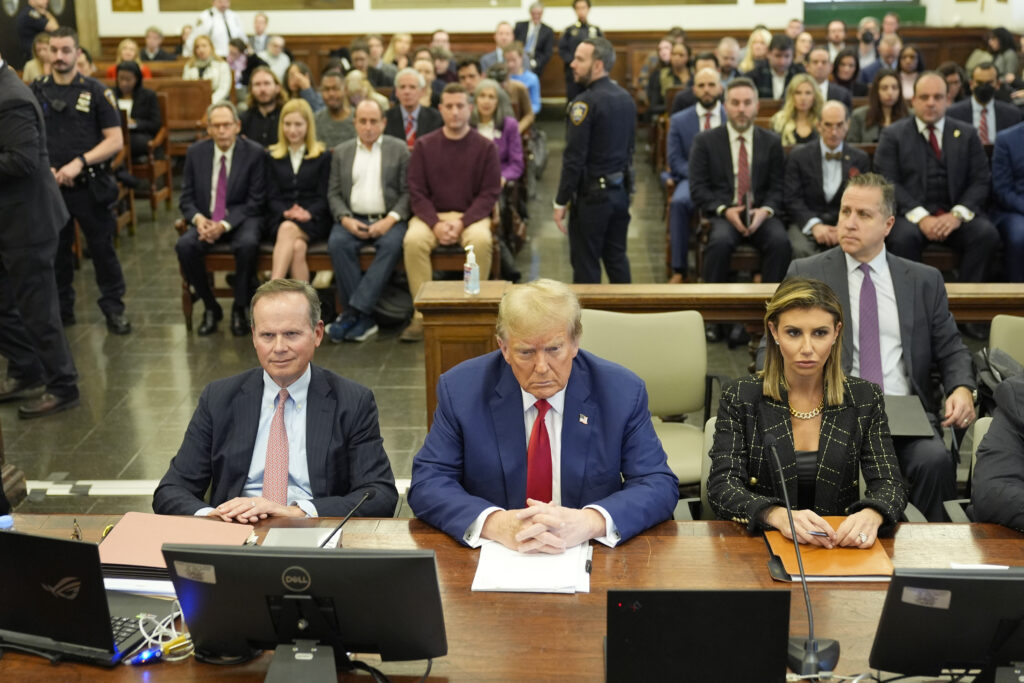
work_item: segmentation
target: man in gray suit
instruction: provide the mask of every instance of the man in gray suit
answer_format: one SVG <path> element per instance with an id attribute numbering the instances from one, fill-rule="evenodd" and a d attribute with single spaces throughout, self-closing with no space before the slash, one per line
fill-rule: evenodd
<path id="1" fill-rule="evenodd" d="M 332 342 L 362 342 L 378 331 L 373 312 L 382 291 L 395 266 L 403 256 L 402 246 L 410 213 L 410 204 L 406 177 L 410 153 L 403 139 L 383 135 L 385 122 L 383 110 L 375 100 L 368 99 L 359 103 L 355 112 L 356 139 L 346 141 L 334 149 L 328 194 L 331 211 L 336 220 L 327 243 L 337 281 L 338 291 L 343 312 L 326 330 Z M 376 252 L 373 262 L 364 276 L 360 269 L 359 252 L 368 244 L 375 245 Z"/>
<path id="2" fill-rule="evenodd" d="M 910 501 L 932 522 L 946 519 L 941 501 L 955 497 L 955 466 L 937 427 L 965 428 L 975 419 L 974 402 L 975 384 L 972 362 L 950 312 L 942 276 L 935 268 L 887 253 L 885 239 L 894 224 L 895 188 L 878 174 L 870 173 L 850 178 L 841 203 L 838 224 L 839 246 L 813 256 L 792 261 L 786 275 L 816 278 L 831 286 L 842 303 L 846 322 L 843 328 L 843 369 L 849 374 L 876 382 L 889 395 L 918 395 L 934 428 L 931 438 L 893 437 L 895 450 L 910 487 Z M 940 406 L 930 376 L 933 365 L 938 368 L 946 397 Z"/>

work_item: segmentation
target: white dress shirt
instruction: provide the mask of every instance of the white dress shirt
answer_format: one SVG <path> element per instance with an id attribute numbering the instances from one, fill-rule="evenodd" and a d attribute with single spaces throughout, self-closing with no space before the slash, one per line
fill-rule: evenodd
<path id="1" fill-rule="evenodd" d="M 981 117 L 982 108 L 986 108 L 986 116 L 988 127 L 989 142 L 993 144 L 998 134 L 996 123 L 995 111 L 996 105 L 994 99 L 984 106 L 979 103 L 971 96 L 972 114 L 972 121 L 975 129 L 980 131 Z"/>
<path id="2" fill-rule="evenodd" d="M 842 160 L 827 160 L 825 154 L 836 152 L 841 154 L 843 150 L 843 142 L 834 150 L 830 150 L 819 137 L 819 147 L 821 156 L 822 172 L 822 186 L 825 200 L 830 203 L 842 183 Z M 822 222 L 821 218 L 811 217 L 802 228 L 802 232 L 806 235 L 811 236 L 813 226 Z"/>
<path id="3" fill-rule="evenodd" d="M 827 102 L 829 98 L 828 93 L 829 81 L 826 77 L 826 80 L 820 83 L 817 83 L 817 87 L 822 97 L 823 101 Z"/>
<path id="4" fill-rule="evenodd" d="M 927 209 L 921 205 L 905 213 L 905 218 L 910 222 L 916 225 L 924 218 L 930 215 Z M 958 204 L 953 206 L 949 212 L 964 222 L 969 222 L 975 218 L 974 212 L 962 205 Z M 945 116 L 933 124 L 939 150 L 943 151 L 943 136 Z M 916 116 L 915 121 L 918 131 L 930 146 L 930 133 L 928 129 L 928 124 Z"/>
<path id="5" fill-rule="evenodd" d="M 376 216 L 383 215 L 386 211 L 382 182 L 382 141 L 380 137 L 368 148 L 357 137 L 355 153 L 352 170 L 352 189 L 349 201 L 349 206 L 353 213 L 368 216 Z"/>
<path id="6" fill-rule="evenodd" d="M 226 172 L 229 184 L 231 171 L 233 155 L 236 145 L 234 144 L 226 151 L 221 150 L 220 147 L 214 144 L 214 152 L 211 182 L 209 212 L 208 217 L 212 218 L 214 207 L 215 209 L 221 160 L 222 156 L 226 161 Z M 226 220 L 222 220 L 221 224 L 225 227 L 225 231 L 230 231 L 232 227 Z"/>
<path id="7" fill-rule="evenodd" d="M 710 109 L 706 109 L 699 101 L 696 105 L 696 111 L 698 118 L 698 130 L 703 132 L 707 115 L 710 111 L 710 129 L 716 128 L 722 124 L 719 105 L 716 102 Z"/>
<path id="8" fill-rule="evenodd" d="M 780 100 L 784 99 L 785 95 L 785 90 L 788 73 L 785 73 L 780 76 L 774 70 L 770 70 L 772 81 L 772 85 L 773 99 Z"/>
<path id="9" fill-rule="evenodd" d="M 552 504 L 561 505 L 561 433 L 564 415 L 565 388 L 547 399 L 549 406 L 544 423 L 548 433 L 552 459 Z M 482 542 L 480 536 L 486 518 L 493 512 L 503 509 L 493 505 L 481 512 L 464 534 L 464 539 L 470 547 L 478 547 Z M 538 399 L 521 388 L 523 405 L 525 436 L 528 444 L 538 413 L 535 403 Z M 620 535 L 610 515 L 603 507 L 596 505 L 586 505 L 583 509 L 591 508 L 597 511 L 604 517 L 606 525 L 605 535 L 594 539 L 610 547 L 614 547 L 620 541 Z"/>
<path id="10" fill-rule="evenodd" d="M 899 315 L 894 288 L 884 246 L 879 254 L 869 263 L 872 281 L 875 287 L 878 311 L 880 351 L 885 395 L 909 395 L 911 391 L 903 355 L 899 324 Z M 853 346 L 851 376 L 860 377 L 859 345 L 859 331 L 860 293 L 865 274 L 859 269 L 861 263 L 846 253 L 850 310 L 849 321 Z"/>
<path id="11" fill-rule="evenodd" d="M 296 149 L 289 147 L 288 151 L 291 165 L 294 174 L 297 175 L 307 152 L 305 144 Z"/>
<path id="12" fill-rule="evenodd" d="M 288 467 L 287 505 L 295 504 L 309 517 L 317 517 L 317 511 L 312 501 L 312 494 L 306 449 L 307 398 L 311 377 L 311 369 L 308 365 L 301 377 L 287 387 L 289 396 L 284 408 L 284 421 L 289 450 Z M 263 478 L 271 425 L 277 406 L 281 388 L 264 370 L 263 377 L 264 386 L 257 432 L 250 465 L 241 497 L 259 497 L 263 495 Z M 196 512 L 194 516 L 206 516 L 215 508 L 205 507 Z"/>

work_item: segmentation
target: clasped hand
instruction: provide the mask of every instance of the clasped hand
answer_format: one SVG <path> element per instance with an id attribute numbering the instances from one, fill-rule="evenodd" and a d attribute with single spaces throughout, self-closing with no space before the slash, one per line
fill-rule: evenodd
<path id="1" fill-rule="evenodd" d="M 748 217 L 749 225 L 744 225 L 740 219 L 745 208 L 744 206 L 733 206 L 728 208 L 724 212 L 724 216 L 742 236 L 751 236 L 768 217 L 768 211 L 763 208 L 758 208 L 752 209 L 751 213 Z"/>
<path id="2" fill-rule="evenodd" d="M 210 512 L 207 516 L 227 522 L 255 523 L 270 517 L 304 517 L 305 513 L 297 506 L 284 506 L 261 497 L 237 497 L 223 503 Z"/>
<path id="3" fill-rule="evenodd" d="M 312 218 L 312 217 L 308 210 L 296 203 L 282 213 L 282 216 L 286 219 L 300 223 L 309 222 Z"/>
<path id="4" fill-rule="evenodd" d="M 837 530 L 833 530 L 828 522 L 811 510 L 807 509 L 794 510 L 792 514 L 798 542 L 827 548 L 840 547 L 855 547 L 865 549 L 871 547 L 877 537 L 877 531 L 883 520 L 881 514 L 871 508 L 865 508 L 846 517 Z M 764 521 L 775 528 L 787 539 L 793 539 L 785 507 L 773 507 Z M 860 539 L 862 533 L 865 540 Z"/>
<path id="5" fill-rule="evenodd" d="M 604 515 L 593 509 L 572 509 L 527 498 L 527 508 L 494 512 L 486 518 L 480 537 L 499 542 L 511 549 L 524 553 L 538 553 L 559 554 L 572 547 L 604 534 L 606 526 Z"/>
<path id="6" fill-rule="evenodd" d="M 432 229 L 440 244 L 447 246 L 457 243 L 464 226 L 461 220 L 457 219 L 452 219 L 448 220 L 439 220 Z"/>

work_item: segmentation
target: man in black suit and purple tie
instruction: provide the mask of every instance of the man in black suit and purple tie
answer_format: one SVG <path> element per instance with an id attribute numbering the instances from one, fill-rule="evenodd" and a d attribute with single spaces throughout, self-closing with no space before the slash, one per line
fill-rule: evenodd
<path id="1" fill-rule="evenodd" d="M 377 408 L 371 390 L 310 363 L 324 333 L 319 297 L 309 283 L 280 279 L 267 282 L 254 293 L 250 311 L 253 342 L 261 367 L 210 383 L 203 391 L 180 448 L 154 493 L 153 508 L 156 513 L 200 516 L 251 524 L 269 517 L 346 516 L 366 494 L 370 495 L 358 510 L 363 517 L 392 516 L 398 497 L 379 429 Z"/>
<path id="2" fill-rule="evenodd" d="M 209 139 L 194 143 L 187 151 L 179 204 L 182 215 L 191 227 L 178 240 L 176 248 L 183 275 L 205 307 L 203 321 L 197 330 L 199 337 L 213 334 L 224 314 L 210 287 L 205 267 L 204 254 L 216 243 L 229 243 L 235 256 L 234 301 L 231 318 L 231 329 L 234 336 L 244 336 L 248 331 L 246 313 L 256 272 L 265 188 L 265 151 L 260 145 L 238 136 L 240 125 L 237 110 L 230 102 L 220 102 L 210 106 L 207 112 Z"/>

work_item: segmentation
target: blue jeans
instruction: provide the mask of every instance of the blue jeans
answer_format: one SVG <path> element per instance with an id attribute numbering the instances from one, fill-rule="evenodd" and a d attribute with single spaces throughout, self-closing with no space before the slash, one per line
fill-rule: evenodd
<path id="1" fill-rule="evenodd" d="M 328 249 L 335 274 L 340 306 L 344 309 L 351 308 L 368 315 L 372 313 L 384 287 L 403 254 L 402 245 L 407 226 L 405 222 L 400 221 L 379 238 L 361 239 L 353 235 L 338 222 L 333 225 L 328 241 Z M 361 270 L 359 256 L 361 249 L 367 245 L 373 245 L 376 249 L 374 260 L 364 275 Z"/>

